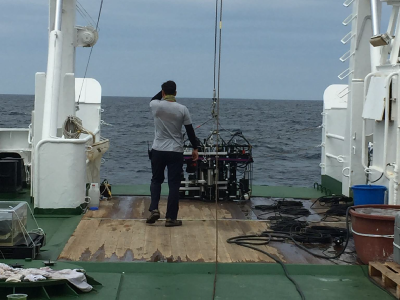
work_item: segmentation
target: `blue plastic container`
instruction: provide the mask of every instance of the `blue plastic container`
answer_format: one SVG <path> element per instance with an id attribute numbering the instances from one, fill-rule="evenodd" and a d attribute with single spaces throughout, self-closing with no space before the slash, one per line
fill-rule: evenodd
<path id="1" fill-rule="evenodd" d="M 385 204 L 385 193 L 387 189 L 385 186 L 377 185 L 355 185 L 350 188 L 354 191 L 353 192 L 354 205 L 380 204 Z"/>

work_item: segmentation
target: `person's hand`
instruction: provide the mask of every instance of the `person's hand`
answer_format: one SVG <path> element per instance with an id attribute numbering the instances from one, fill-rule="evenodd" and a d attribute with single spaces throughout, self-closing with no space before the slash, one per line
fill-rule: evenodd
<path id="1" fill-rule="evenodd" d="M 198 149 L 193 149 L 192 152 L 192 159 L 193 161 L 197 161 L 198 159 Z"/>

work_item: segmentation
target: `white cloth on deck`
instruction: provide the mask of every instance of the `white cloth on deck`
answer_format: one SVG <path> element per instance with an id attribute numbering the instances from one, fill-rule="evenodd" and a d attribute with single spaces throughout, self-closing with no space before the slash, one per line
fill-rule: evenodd
<path id="1" fill-rule="evenodd" d="M 23 281 L 34 282 L 45 280 L 46 280 L 46 277 L 45 277 L 41 275 L 37 275 L 29 274 L 24 277 Z"/>
<path id="2" fill-rule="evenodd" d="M 40 269 L 34 268 L 23 269 L 21 268 L 13 268 L 5 264 L 0 263 L 0 280 L 6 280 L 6 282 L 16 282 L 27 281 L 34 282 L 47 279 L 62 280 L 62 279 L 66 280 L 80 290 L 84 292 L 89 292 L 94 288 L 88 284 L 85 275 L 84 270 L 72 269 L 54 270 L 48 267 L 38 268 Z"/>

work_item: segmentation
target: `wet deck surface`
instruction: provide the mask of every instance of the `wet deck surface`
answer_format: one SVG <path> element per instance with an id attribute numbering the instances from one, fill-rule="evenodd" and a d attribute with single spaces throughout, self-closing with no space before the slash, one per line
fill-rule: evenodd
<path id="1" fill-rule="evenodd" d="M 150 197 L 144 196 L 118 196 L 109 201 L 101 201 L 101 205 L 99 211 L 89 211 L 85 214 L 84 219 L 92 218 L 113 219 L 145 219 L 151 214 L 148 210 L 150 203 Z M 180 200 L 179 218 L 186 220 L 215 220 L 215 203 L 187 200 Z M 246 219 L 246 215 L 236 203 L 230 202 L 218 203 L 218 219 Z M 159 204 L 159 209 L 161 214 L 161 218 L 165 217 L 167 203 L 166 198 L 162 198 Z"/>
<path id="2" fill-rule="evenodd" d="M 71 237 L 60 255 L 58 259 L 72 261 L 122 261 L 126 262 L 133 261 L 202 262 L 215 262 L 216 239 L 215 234 L 215 204 L 211 203 L 188 200 L 180 202 L 179 217 L 185 222 L 183 227 L 166 228 L 162 219 L 152 225 L 147 225 L 144 220 L 149 214 L 147 209 L 151 198 L 144 196 L 127 196 L 117 197 L 109 201 L 102 201 L 99 210 L 87 212 Z M 253 198 L 251 203 L 241 204 L 233 202 L 218 203 L 218 248 L 218 261 L 223 262 L 274 262 L 270 258 L 263 254 L 250 249 L 226 243 L 227 238 L 240 235 L 257 234 L 269 229 L 270 222 L 257 220 L 257 215 L 263 212 L 253 209 L 254 205 L 263 204 L 268 205 L 273 203 L 274 199 L 258 198 Z M 322 264 L 338 264 L 355 263 L 355 258 L 353 252 L 354 247 L 351 242 L 346 252 L 349 253 L 342 256 L 340 260 L 331 261 L 318 258 L 302 250 L 290 243 L 282 243 L 272 242 L 268 245 L 259 247 L 287 263 Z M 326 223 L 320 223 L 321 217 L 318 213 L 323 213 L 324 209 L 316 205 L 316 208 L 306 220 L 318 224 L 342 227 L 346 226 L 344 222 Z M 326 250 L 327 244 L 317 248 L 310 248 L 314 253 L 333 255 L 333 249 Z M 161 217 L 165 216 L 166 199 L 161 199 L 160 204 Z M 309 209 L 313 201 L 304 200 L 304 206 Z"/>

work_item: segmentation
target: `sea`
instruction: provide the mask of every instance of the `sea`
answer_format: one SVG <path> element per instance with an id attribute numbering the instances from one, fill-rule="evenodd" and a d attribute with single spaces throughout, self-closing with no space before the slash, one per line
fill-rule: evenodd
<path id="1" fill-rule="evenodd" d="M 234 132 L 240 131 L 252 146 L 253 150 L 253 185 L 313 187 L 314 182 L 320 182 L 320 174 L 321 130 L 323 101 L 286 100 L 221 99 L 219 107 L 219 128 L 223 139 L 227 141 Z M 106 179 L 112 184 L 149 184 L 151 177 L 151 168 L 147 153 L 148 146 L 151 145 L 154 134 L 153 120 L 149 108 L 150 98 L 140 97 L 114 97 L 108 96 L 102 98 L 102 118 L 101 135 L 110 140 L 110 150 L 103 156 L 104 160 L 101 170 L 101 179 Z M 34 95 L 0 95 L 0 128 L 27 128 L 31 122 L 31 117 L 34 106 Z M 177 98 L 178 102 L 187 106 L 190 112 L 197 137 L 203 140 L 215 129 L 215 123 L 211 119 L 212 99 Z"/>

